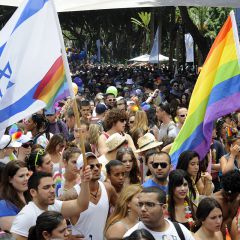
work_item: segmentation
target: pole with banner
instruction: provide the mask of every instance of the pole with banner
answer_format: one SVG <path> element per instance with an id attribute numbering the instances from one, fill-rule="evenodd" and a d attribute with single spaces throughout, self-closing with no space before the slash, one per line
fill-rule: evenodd
<path id="1" fill-rule="evenodd" d="M 70 93 L 70 96 L 73 101 L 73 109 L 77 125 L 77 127 L 80 131 L 80 148 L 82 153 L 84 165 L 85 167 L 87 164 L 87 162 L 85 153 L 85 149 L 84 140 L 81 131 L 80 115 L 78 109 L 75 95 L 74 94 L 72 86 L 72 82 L 70 74 L 70 71 L 67 58 L 67 54 L 66 54 L 64 42 L 61 28 L 59 20 L 55 6 L 53 0 L 50 0 L 54 14 L 58 29 L 59 37 L 61 44 L 62 49 L 62 54 L 65 71 Z"/>

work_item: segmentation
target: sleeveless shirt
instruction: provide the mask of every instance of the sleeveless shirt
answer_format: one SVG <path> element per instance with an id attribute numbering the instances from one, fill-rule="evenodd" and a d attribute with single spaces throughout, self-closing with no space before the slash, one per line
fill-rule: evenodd
<path id="1" fill-rule="evenodd" d="M 75 225 L 72 225 L 72 234 L 75 235 L 82 233 L 85 237 L 84 239 L 89 240 L 103 240 L 104 238 L 104 232 L 105 224 L 107 219 L 109 208 L 109 202 L 108 195 L 106 189 L 104 185 L 101 181 L 98 181 L 101 189 L 101 196 L 97 204 L 93 204 L 90 200 L 88 209 L 81 213 L 80 217 Z M 80 187 L 81 186 L 77 185 L 74 187 L 78 194 L 79 194 L 80 190 Z"/>

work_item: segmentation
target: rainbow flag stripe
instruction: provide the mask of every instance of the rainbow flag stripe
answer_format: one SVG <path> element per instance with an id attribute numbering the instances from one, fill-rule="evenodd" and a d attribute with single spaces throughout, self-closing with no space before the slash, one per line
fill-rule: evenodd
<path id="1" fill-rule="evenodd" d="M 234 14 L 232 11 L 214 42 L 208 55 L 197 81 L 190 101 L 187 119 L 186 120 L 180 132 L 174 142 L 170 152 L 172 160 L 173 166 L 176 167 L 179 155 L 186 150 L 193 150 L 197 151 L 202 159 L 206 154 L 210 147 L 213 126 L 213 122 L 220 117 L 240 109 L 240 49 L 236 23 Z"/>
<path id="2" fill-rule="evenodd" d="M 36 99 L 41 100 L 47 104 L 46 108 L 48 108 L 52 107 L 55 103 L 57 101 L 64 98 L 64 97 L 69 96 L 69 94 L 67 90 L 67 84 L 64 66 L 62 56 L 60 56 L 54 63 L 42 80 L 40 81 L 36 90 L 34 94 L 34 99 Z"/>

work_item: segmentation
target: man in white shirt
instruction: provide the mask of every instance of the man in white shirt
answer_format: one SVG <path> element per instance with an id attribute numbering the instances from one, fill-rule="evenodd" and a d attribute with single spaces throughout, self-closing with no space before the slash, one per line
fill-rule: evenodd
<path id="1" fill-rule="evenodd" d="M 194 238 L 189 230 L 183 225 L 179 224 L 180 232 L 178 232 L 172 222 L 164 218 L 164 210 L 166 210 L 166 196 L 163 190 L 156 187 L 150 187 L 148 188 L 144 188 L 139 195 L 139 199 L 138 203 L 140 210 L 140 217 L 141 221 L 135 225 L 135 226 L 128 230 L 124 236 L 125 237 L 129 236 L 132 232 L 138 229 L 142 229 L 143 228 L 147 230 L 158 240 L 166 240 L 164 239 L 173 240 L 181 240 L 180 234 L 184 234 L 185 240 L 194 240 Z"/>
<path id="2" fill-rule="evenodd" d="M 65 219 L 74 216 L 79 216 L 81 212 L 85 211 L 88 207 L 90 195 L 89 186 L 89 182 L 91 178 L 91 171 L 89 166 L 87 166 L 82 177 L 81 191 L 77 199 L 63 202 L 55 199 L 55 188 L 53 180 L 51 174 L 43 172 L 36 172 L 29 178 L 28 183 L 28 188 L 32 199 L 18 214 L 13 222 L 11 229 L 11 232 L 16 239 L 17 240 L 23 240 L 27 239 L 28 235 L 29 229 L 36 224 L 36 220 L 39 215 L 43 212 L 48 210 L 52 210 L 56 211 L 61 212 Z"/>

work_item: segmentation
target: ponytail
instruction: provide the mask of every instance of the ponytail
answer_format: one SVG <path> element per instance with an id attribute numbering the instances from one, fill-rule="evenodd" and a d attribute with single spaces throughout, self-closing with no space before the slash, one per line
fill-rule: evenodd
<path id="1" fill-rule="evenodd" d="M 37 227 L 36 226 L 32 226 L 29 230 L 28 240 L 42 240 L 40 239 L 39 238 L 39 237 L 37 233 Z"/>

